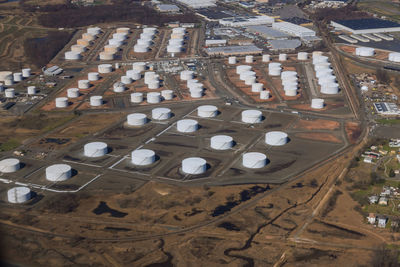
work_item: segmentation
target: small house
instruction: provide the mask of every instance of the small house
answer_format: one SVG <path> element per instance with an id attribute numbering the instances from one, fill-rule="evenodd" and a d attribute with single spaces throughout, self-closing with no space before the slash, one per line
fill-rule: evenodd
<path id="1" fill-rule="evenodd" d="M 387 223 L 388 219 L 386 216 L 380 215 L 378 217 L 377 215 L 378 227 L 381 228 L 385 228 Z"/>
<path id="2" fill-rule="evenodd" d="M 372 204 L 376 204 L 378 202 L 379 198 L 379 197 L 374 195 L 369 197 L 368 198 L 368 199 L 371 205 Z"/>
<path id="3" fill-rule="evenodd" d="M 376 215 L 374 213 L 370 213 L 368 217 L 367 216 L 368 223 L 373 224 L 377 223 L 376 222 Z"/>
<path id="4" fill-rule="evenodd" d="M 379 200 L 378 204 L 380 205 L 387 206 L 388 204 L 388 199 L 385 197 L 381 197 Z"/>

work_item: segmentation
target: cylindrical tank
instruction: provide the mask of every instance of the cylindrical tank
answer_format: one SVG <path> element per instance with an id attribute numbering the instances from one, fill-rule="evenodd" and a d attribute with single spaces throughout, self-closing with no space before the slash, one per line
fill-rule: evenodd
<path id="1" fill-rule="evenodd" d="M 89 33 L 83 33 L 82 35 L 82 39 L 89 41 L 93 41 L 95 38 L 95 36 Z"/>
<path id="2" fill-rule="evenodd" d="M 100 52 L 99 56 L 100 60 L 113 60 L 114 58 L 114 53 L 106 52 Z"/>
<path id="3" fill-rule="evenodd" d="M 104 52 L 112 53 L 114 54 L 118 52 L 119 48 L 117 46 L 113 45 L 107 45 L 105 46 L 104 47 Z"/>
<path id="4" fill-rule="evenodd" d="M 240 74 L 244 72 L 249 71 L 253 68 L 252 67 L 248 65 L 240 65 L 236 67 L 236 73 L 240 75 Z"/>
<path id="5" fill-rule="evenodd" d="M 236 64 L 237 62 L 237 58 L 233 56 L 232 56 L 228 58 L 228 63 L 231 64 Z"/>
<path id="6" fill-rule="evenodd" d="M 76 44 L 77 45 L 72 45 L 71 47 L 71 51 L 73 52 L 82 53 L 86 51 L 86 47 L 82 45 L 78 45 Z"/>
<path id="7" fill-rule="evenodd" d="M 147 39 L 139 39 L 137 40 L 137 44 L 138 46 L 142 46 L 149 47 L 151 45 L 152 41 Z"/>
<path id="8" fill-rule="evenodd" d="M 318 80 L 318 84 L 322 86 L 324 84 L 331 83 L 335 83 L 336 79 L 337 78 L 333 75 L 328 75 L 330 74 L 322 76 Z"/>
<path id="9" fill-rule="evenodd" d="M 122 46 L 123 42 L 123 41 L 116 39 L 109 39 L 108 44 L 113 46 L 118 47 Z"/>
<path id="10" fill-rule="evenodd" d="M 136 62 L 132 64 L 132 69 L 134 70 L 138 70 L 136 71 L 142 72 L 146 70 L 146 63 L 144 62 Z"/>
<path id="11" fill-rule="evenodd" d="M 88 80 L 91 81 L 96 81 L 100 79 L 99 73 L 97 72 L 89 72 L 88 75 Z"/>
<path id="12" fill-rule="evenodd" d="M 186 32 L 186 28 L 182 27 L 176 27 L 178 28 L 173 28 L 172 31 L 172 33 L 176 33 L 185 34 Z"/>
<path id="13" fill-rule="evenodd" d="M 139 71 L 135 70 L 130 70 L 126 71 L 126 76 L 130 77 L 133 80 L 139 80 L 141 77 L 141 75 Z"/>
<path id="14" fill-rule="evenodd" d="M 244 167 L 254 169 L 261 168 L 265 167 L 267 163 L 267 159 L 266 155 L 258 152 L 247 152 L 249 153 L 244 153 L 242 157 L 242 163 Z"/>
<path id="15" fill-rule="evenodd" d="M 194 75 L 194 72 L 193 71 L 185 70 L 183 71 L 181 71 L 180 74 L 180 79 L 185 81 L 193 79 Z"/>
<path id="16" fill-rule="evenodd" d="M 168 45 L 172 46 L 176 45 L 174 46 L 183 46 L 184 42 L 184 40 L 182 39 L 171 39 L 168 41 Z"/>
<path id="17" fill-rule="evenodd" d="M 68 60 L 78 60 L 82 57 L 81 56 L 79 52 L 72 51 L 68 51 L 66 52 L 65 53 L 65 59 Z"/>
<path id="18" fill-rule="evenodd" d="M 132 78 L 128 76 L 121 76 L 121 83 L 126 85 L 127 84 L 131 84 L 132 82 Z"/>
<path id="19" fill-rule="evenodd" d="M 156 108 L 152 110 L 152 119 L 159 120 L 166 120 L 170 118 L 171 116 L 171 110 L 168 108 Z"/>
<path id="20" fill-rule="evenodd" d="M 131 126 L 141 126 L 147 123 L 147 116 L 145 114 L 141 113 L 132 113 L 127 116 L 127 124 Z"/>
<path id="21" fill-rule="evenodd" d="M 281 74 L 281 67 L 270 67 L 268 70 L 268 74 L 271 76 L 280 76 Z"/>
<path id="22" fill-rule="evenodd" d="M 55 104 L 56 108 L 64 108 L 68 106 L 68 98 L 66 97 L 59 97 L 55 99 Z"/>
<path id="23" fill-rule="evenodd" d="M 88 33 L 94 36 L 100 34 L 101 32 L 101 28 L 97 27 L 91 27 L 87 29 L 87 33 Z"/>
<path id="24" fill-rule="evenodd" d="M 114 33 L 112 36 L 112 38 L 118 40 L 123 41 L 127 39 L 127 35 L 123 33 Z"/>
<path id="25" fill-rule="evenodd" d="M 270 97 L 270 91 L 260 91 L 260 99 L 265 100 L 269 99 Z"/>
<path id="26" fill-rule="evenodd" d="M 18 159 L 14 158 L 6 158 L 8 159 L 1 160 L 0 163 L 0 173 L 10 173 L 18 171 L 20 168 L 20 162 Z"/>
<path id="27" fill-rule="evenodd" d="M 295 81 L 291 81 L 293 82 L 288 82 L 283 85 L 284 92 L 285 91 L 290 90 L 297 90 L 298 86 L 298 83 Z"/>
<path id="28" fill-rule="evenodd" d="M 106 143 L 102 142 L 92 142 L 84 145 L 84 155 L 87 157 L 100 157 L 105 156 L 108 152 L 108 147 Z"/>
<path id="29" fill-rule="evenodd" d="M 324 63 L 328 63 L 329 58 L 326 56 L 319 56 L 317 57 L 313 57 L 313 64 Z"/>
<path id="30" fill-rule="evenodd" d="M 27 89 L 27 94 L 30 95 L 35 95 L 36 93 L 36 87 L 34 86 L 28 86 Z"/>
<path id="31" fill-rule="evenodd" d="M 103 104 L 103 100 L 102 96 L 91 96 L 90 99 L 90 105 L 95 107 L 97 106 L 101 106 Z"/>
<path id="32" fill-rule="evenodd" d="M 316 98 L 314 99 L 312 99 L 311 104 L 311 108 L 316 109 L 322 109 L 324 106 L 324 99 Z"/>
<path id="33" fill-rule="evenodd" d="M 190 94 L 192 98 L 201 98 L 203 95 L 203 89 L 198 88 L 194 88 L 190 90 Z"/>
<path id="34" fill-rule="evenodd" d="M 14 88 L 9 88 L 5 90 L 5 97 L 8 98 L 14 98 L 15 96 L 15 92 Z"/>
<path id="35" fill-rule="evenodd" d="M 4 80 L 4 85 L 9 86 L 13 85 L 14 83 L 13 77 L 9 78 L 8 78 Z"/>
<path id="36" fill-rule="evenodd" d="M 198 128 L 198 123 L 196 120 L 188 119 L 184 119 L 177 121 L 177 129 L 179 132 L 188 133 L 195 132 Z"/>
<path id="37" fill-rule="evenodd" d="M 27 78 L 31 76 L 31 69 L 29 68 L 26 68 L 22 69 L 22 76 L 25 78 Z"/>
<path id="38" fill-rule="evenodd" d="M 262 118 L 262 112 L 258 110 L 244 110 L 246 111 L 242 111 L 241 116 L 242 122 L 249 123 L 257 123 L 261 122 Z"/>
<path id="39" fill-rule="evenodd" d="M 167 48 L 167 52 L 170 53 L 177 53 L 181 52 L 182 48 L 181 46 L 177 45 L 168 45 Z"/>
<path id="40" fill-rule="evenodd" d="M 89 89 L 90 87 L 90 81 L 88 80 L 78 80 L 78 88 L 81 89 Z"/>
<path id="41" fill-rule="evenodd" d="M 192 158 L 187 158 L 183 160 L 182 161 L 182 172 L 186 174 L 190 174 L 195 175 L 204 173 L 207 169 L 207 162 L 203 158 L 195 157 L 190 157 Z"/>
<path id="42" fill-rule="evenodd" d="M 282 72 L 281 73 L 281 79 L 289 78 L 294 77 L 298 78 L 297 77 L 297 72 L 295 71 L 284 71 Z"/>
<path id="43" fill-rule="evenodd" d="M 32 197 L 31 190 L 27 187 L 13 187 L 7 191 L 8 202 L 13 203 L 23 203 L 30 200 Z"/>
<path id="44" fill-rule="evenodd" d="M 154 163 L 156 159 L 156 155 L 154 151 L 153 150 L 145 149 L 138 149 L 131 152 L 131 160 L 134 165 L 140 166 L 144 166 L 149 165 Z"/>
<path id="45" fill-rule="evenodd" d="M 225 135 L 217 135 L 212 137 L 211 136 L 210 144 L 211 148 L 215 149 L 216 150 L 226 150 L 232 148 L 234 143 L 232 137 Z"/>
<path id="46" fill-rule="evenodd" d="M 241 73 L 240 72 L 239 78 L 244 81 L 247 77 L 254 77 L 254 78 L 256 77 L 256 73 L 253 71 L 245 71 Z"/>
<path id="47" fill-rule="evenodd" d="M 272 146 L 281 146 L 287 144 L 289 140 L 288 137 L 288 136 L 285 132 L 277 131 L 272 131 L 265 134 L 265 143 Z"/>
<path id="48" fill-rule="evenodd" d="M 312 58 L 316 58 L 322 56 L 323 54 L 323 52 L 321 51 L 313 51 L 312 56 Z"/>
<path id="49" fill-rule="evenodd" d="M 137 92 L 133 93 L 131 95 L 131 102 L 134 103 L 141 103 L 143 100 L 143 93 Z"/>
<path id="50" fill-rule="evenodd" d="M 8 79 L 12 79 L 13 77 L 13 75 L 11 71 L 0 71 L 0 81 L 4 81 Z"/>
<path id="51" fill-rule="evenodd" d="M 148 84 L 148 88 L 152 90 L 158 89 L 160 86 L 160 81 L 158 80 L 152 80 L 154 81 L 150 81 Z"/>
<path id="52" fill-rule="evenodd" d="M 366 47 L 357 47 L 355 52 L 357 56 L 370 57 L 374 56 L 375 51 L 374 48 Z"/>
<path id="53" fill-rule="evenodd" d="M 308 58 L 308 53 L 306 52 L 298 52 L 297 59 L 300 60 L 307 60 Z"/>
<path id="54" fill-rule="evenodd" d="M 295 96 L 297 95 L 297 89 L 292 88 L 288 88 L 290 89 L 285 90 L 285 95 L 287 96 L 292 96 L 290 97 Z"/>
<path id="55" fill-rule="evenodd" d="M 394 62 L 398 62 L 396 63 L 400 62 L 400 53 L 396 52 L 391 52 L 390 54 L 389 52 L 388 59 L 388 60 Z"/>
<path id="56" fill-rule="evenodd" d="M 148 45 L 144 45 L 136 44 L 134 47 L 134 52 L 137 53 L 147 53 L 149 51 L 149 47 Z"/>
<path id="57" fill-rule="evenodd" d="M 53 182 L 62 181 L 68 180 L 72 175 L 72 167 L 66 164 L 55 164 L 46 168 L 46 179 Z"/>
<path id="58" fill-rule="evenodd" d="M 120 93 L 125 91 L 125 84 L 121 82 L 117 82 L 113 84 L 113 91 L 117 93 Z"/>
<path id="59" fill-rule="evenodd" d="M 159 103 L 161 100 L 161 96 L 159 92 L 151 92 L 147 93 L 147 102 L 150 103 Z"/>
<path id="60" fill-rule="evenodd" d="M 262 62 L 270 62 L 270 55 L 266 54 L 262 55 Z"/>
<path id="61" fill-rule="evenodd" d="M 200 118 L 201 117 L 207 118 L 216 117 L 218 113 L 218 108 L 216 106 L 210 105 L 202 105 L 197 108 L 197 114 Z"/>
<path id="62" fill-rule="evenodd" d="M 172 100 L 174 95 L 174 92 L 171 90 L 162 90 L 161 92 L 161 96 L 162 96 L 164 100 Z"/>
<path id="63" fill-rule="evenodd" d="M 326 94 L 338 94 L 339 92 L 339 85 L 336 83 L 328 83 L 321 85 L 321 93 Z"/>
<path id="64" fill-rule="evenodd" d="M 116 31 L 118 33 L 129 34 L 130 32 L 130 28 L 126 27 L 119 27 L 121 28 L 117 28 Z"/>
<path id="65" fill-rule="evenodd" d="M 79 89 L 77 88 L 71 88 L 67 89 L 67 97 L 70 98 L 75 98 L 79 97 L 80 93 L 79 94 Z"/>
<path id="66" fill-rule="evenodd" d="M 287 54 L 282 53 L 280 54 L 279 55 L 279 61 L 286 61 L 287 59 Z"/>
<path id="67" fill-rule="evenodd" d="M 246 77 L 244 81 L 245 81 L 245 84 L 250 86 L 255 83 L 256 83 L 256 77 Z"/>
<path id="68" fill-rule="evenodd" d="M 86 47 L 90 45 L 90 41 L 82 39 L 78 39 L 77 42 L 78 45 L 81 45 Z"/>
<path id="69" fill-rule="evenodd" d="M 102 64 L 98 65 L 98 72 L 101 73 L 111 73 L 112 71 L 112 65 L 110 64 Z"/>
<path id="70" fill-rule="evenodd" d="M 245 58 L 245 62 L 248 63 L 253 63 L 254 57 L 251 55 L 247 55 Z"/>

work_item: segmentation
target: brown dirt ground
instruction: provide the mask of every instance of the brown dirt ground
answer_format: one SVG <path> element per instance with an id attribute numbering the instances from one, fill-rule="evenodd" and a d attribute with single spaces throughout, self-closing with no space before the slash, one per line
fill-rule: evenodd
<path id="1" fill-rule="evenodd" d="M 305 120 L 302 119 L 298 121 L 294 127 L 294 128 L 298 129 L 315 130 L 333 130 L 338 129 L 340 125 L 339 122 L 327 120 L 320 119 L 312 120 L 313 121 Z"/>
<path id="2" fill-rule="evenodd" d="M 340 141 L 338 138 L 331 134 L 327 133 L 297 133 L 296 136 L 300 138 L 312 140 L 322 141 L 336 143 L 341 143 L 341 139 Z"/>

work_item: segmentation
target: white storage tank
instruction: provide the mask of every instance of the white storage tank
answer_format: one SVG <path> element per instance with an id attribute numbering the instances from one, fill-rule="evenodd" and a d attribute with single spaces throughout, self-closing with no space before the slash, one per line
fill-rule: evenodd
<path id="1" fill-rule="evenodd" d="M 181 52 L 182 48 L 180 45 L 168 45 L 167 48 L 167 52 L 170 53 L 177 53 Z"/>
<path id="2" fill-rule="evenodd" d="M 132 82 L 132 78 L 128 76 L 121 76 L 121 83 L 127 85 L 127 84 L 131 84 Z"/>
<path id="3" fill-rule="evenodd" d="M 234 139 L 230 136 L 224 135 L 217 135 L 212 137 L 211 136 L 210 144 L 211 148 L 215 149 L 216 150 L 226 150 L 232 148 L 234 143 L 233 140 Z"/>
<path id="4" fill-rule="evenodd" d="M 174 95 L 174 92 L 171 90 L 162 90 L 161 92 L 161 96 L 162 96 L 164 100 L 172 100 Z"/>
<path id="5" fill-rule="evenodd" d="M 149 92 L 151 93 L 147 93 L 147 102 L 150 103 L 157 103 L 161 102 L 161 96 L 159 92 Z"/>
<path id="6" fill-rule="evenodd" d="M 218 109 L 216 106 L 210 105 L 202 105 L 197 108 L 197 115 L 200 117 L 207 118 L 216 117 L 218 113 Z"/>
<path id="7" fill-rule="evenodd" d="M 122 46 L 123 42 L 123 41 L 116 39 L 110 39 L 108 43 L 108 44 L 113 46 L 118 47 Z"/>
<path id="8" fill-rule="evenodd" d="M 307 60 L 308 58 L 308 53 L 306 52 L 298 52 L 297 59 L 300 60 Z"/>
<path id="9" fill-rule="evenodd" d="M 262 112 L 258 110 L 244 110 L 246 111 L 242 111 L 241 116 L 242 122 L 249 123 L 260 123 L 262 120 Z"/>
<path id="10" fill-rule="evenodd" d="M 72 167 L 66 164 L 55 164 L 46 168 L 46 179 L 53 182 L 62 181 L 68 180 L 72 175 Z"/>
<path id="11" fill-rule="evenodd" d="M 137 44 L 138 46 L 142 46 L 149 47 L 152 43 L 152 41 L 148 39 L 139 39 L 137 40 Z"/>
<path id="12" fill-rule="evenodd" d="M 4 80 L 4 85 L 9 86 L 13 85 L 14 83 L 14 81 L 12 77 L 10 78 L 8 78 Z"/>
<path id="13" fill-rule="evenodd" d="M 237 58 L 233 56 L 232 56 L 228 58 L 228 63 L 231 64 L 236 64 L 237 62 Z"/>
<path id="14" fill-rule="evenodd" d="M 203 89 L 198 88 L 194 88 L 190 90 L 190 94 L 192 98 L 201 98 L 203 95 Z"/>
<path id="15" fill-rule="evenodd" d="M 89 72 L 88 75 L 88 80 L 91 81 L 96 81 L 100 79 L 99 73 L 97 72 Z"/>
<path id="16" fill-rule="evenodd" d="M 311 104 L 311 108 L 316 109 L 322 109 L 324 106 L 324 99 L 316 98 L 314 99 L 312 99 Z"/>
<path id="17" fill-rule="evenodd" d="M 177 122 L 177 130 L 180 132 L 185 133 L 189 133 L 197 131 L 198 127 L 198 123 L 196 120 L 188 119 L 183 119 L 178 121 Z"/>
<path id="18" fill-rule="evenodd" d="M 124 33 L 114 33 L 112 36 L 112 38 L 118 40 L 123 41 L 127 39 L 127 35 Z"/>
<path id="19" fill-rule="evenodd" d="M 79 80 L 78 83 L 78 88 L 81 89 L 89 89 L 90 87 L 90 81 L 88 80 Z"/>
<path id="20" fill-rule="evenodd" d="M 120 48 L 114 45 L 107 45 L 105 46 L 104 47 L 104 52 L 112 53 L 114 54 L 118 52 L 119 49 Z"/>
<path id="21" fill-rule="evenodd" d="M 36 88 L 35 86 L 28 86 L 27 89 L 27 94 L 30 95 L 35 95 L 37 93 Z"/>
<path id="22" fill-rule="evenodd" d="M 56 108 L 66 108 L 68 105 L 68 98 L 66 97 L 59 97 L 55 99 L 55 104 Z"/>
<path id="23" fill-rule="evenodd" d="M 265 143 L 272 146 L 281 146 L 287 144 L 289 140 L 288 137 L 288 136 L 285 132 L 279 131 L 272 131 L 265 134 Z"/>
<path id="24" fill-rule="evenodd" d="M 319 56 L 317 57 L 313 57 L 313 64 L 324 63 L 328 63 L 329 58 L 326 56 Z"/>
<path id="25" fill-rule="evenodd" d="M 84 145 L 84 155 L 87 157 L 100 157 L 105 156 L 108 152 L 108 147 L 106 143 L 102 142 L 92 142 Z"/>
<path id="26" fill-rule="evenodd" d="M 160 81 L 158 80 L 155 80 L 148 82 L 148 88 L 152 90 L 158 89 L 160 86 Z"/>
<path id="27" fill-rule="evenodd" d="M 103 100 L 102 96 L 91 96 L 90 99 L 90 105 L 95 107 L 103 105 Z"/>
<path id="28" fill-rule="evenodd" d="M 114 58 L 114 53 L 108 52 L 100 52 L 100 55 L 99 53 L 100 60 L 113 60 Z"/>
<path id="29" fill-rule="evenodd" d="M 29 78 L 31 75 L 31 69 L 29 68 L 26 68 L 22 69 L 22 76 L 25 78 Z"/>
<path id="30" fill-rule="evenodd" d="M 136 70 L 130 70 L 126 71 L 126 76 L 130 77 L 133 80 L 139 80 L 141 78 L 141 74 L 140 71 Z"/>
<path id="31" fill-rule="evenodd" d="M 87 29 L 87 33 L 88 33 L 94 36 L 100 34 L 101 32 L 101 28 L 97 27 L 91 27 Z"/>
<path id="32" fill-rule="evenodd" d="M 154 34 L 157 32 L 157 28 L 153 27 L 146 27 L 148 28 L 143 28 L 143 33 L 147 33 Z"/>
<path id="33" fill-rule="evenodd" d="M 145 149 L 138 149 L 131 152 L 131 160 L 133 164 L 139 166 L 143 166 L 150 165 L 154 163 L 156 159 L 156 155 L 154 151 L 153 150 Z"/>
<path id="34" fill-rule="evenodd" d="M 18 159 L 14 158 L 9 158 L 0 161 L 0 172 L 3 173 L 10 173 L 18 171 L 20 168 L 20 162 Z"/>
<path id="35" fill-rule="evenodd" d="M 332 95 L 333 94 L 338 94 L 339 92 L 339 85 L 336 83 L 328 83 L 321 85 L 321 93 L 326 94 Z"/>
<path id="36" fill-rule="evenodd" d="M 134 92 L 136 93 L 132 93 L 131 96 L 131 102 L 134 103 L 141 103 L 143 100 L 143 93 L 139 92 Z"/>
<path id="37" fill-rule="evenodd" d="M 180 79 L 184 81 L 190 80 L 194 78 L 194 73 L 193 71 L 185 70 L 183 71 L 181 71 L 180 74 Z"/>
<path id="38" fill-rule="evenodd" d="M 15 96 L 15 92 L 14 88 L 7 88 L 9 89 L 5 89 L 5 97 L 8 98 L 14 98 Z"/>
<path id="39" fill-rule="evenodd" d="M 23 203 L 29 201 L 32 197 L 31 190 L 27 187 L 13 187 L 7 191 L 8 202 L 13 203 Z"/>
<path id="40" fill-rule="evenodd" d="M 170 118 L 171 116 L 171 110 L 168 108 L 156 108 L 152 110 L 152 119 L 159 120 L 166 120 Z"/>
<path id="41" fill-rule="evenodd" d="M 270 55 L 266 54 L 262 55 L 262 62 L 270 62 Z"/>
<path id="42" fill-rule="evenodd" d="M 260 91 L 260 99 L 265 100 L 269 99 L 270 97 L 270 91 Z"/>
<path id="43" fill-rule="evenodd" d="M 312 55 L 312 59 L 313 58 L 319 57 L 323 55 L 323 52 L 321 51 L 313 51 Z"/>
<path id="44" fill-rule="evenodd" d="M 98 67 L 98 72 L 101 73 L 111 73 L 112 71 L 112 65 L 110 64 L 100 64 Z"/>
<path id="45" fill-rule="evenodd" d="M 77 45 L 72 45 L 71 47 L 71 51 L 73 52 L 82 53 L 86 51 L 86 47 L 85 46 L 76 44 Z"/>
<path id="46" fill-rule="evenodd" d="M 286 61 L 287 59 L 287 54 L 281 53 L 283 54 L 279 54 L 279 61 Z"/>
<path id="47" fill-rule="evenodd" d="M 357 56 L 370 57 L 374 56 L 375 50 L 373 48 L 367 47 L 357 47 L 355 52 Z"/>
<path id="48" fill-rule="evenodd" d="M 245 71 L 241 73 L 240 72 L 239 78 L 244 81 L 247 77 L 254 77 L 254 78 L 256 77 L 256 73 L 253 71 Z"/>
<path id="49" fill-rule="evenodd" d="M 236 67 L 236 73 L 239 74 L 240 74 L 247 71 L 251 71 L 252 67 L 248 65 L 240 65 Z"/>
<path id="50" fill-rule="evenodd" d="M 127 116 L 127 124 L 131 126 L 141 126 L 147 123 L 147 116 L 145 114 L 141 113 L 132 113 Z"/>
<path id="51" fill-rule="evenodd" d="M 253 63 L 254 59 L 255 58 L 251 55 L 249 55 L 245 57 L 245 62 L 248 63 Z"/>
<path id="52" fill-rule="evenodd" d="M 79 60 L 81 58 L 81 54 L 78 52 L 72 51 L 68 51 L 66 52 L 65 53 L 65 59 L 68 60 Z"/>
<path id="53" fill-rule="evenodd" d="M 144 62 L 136 62 L 132 64 L 132 69 L 134 70 L 138 70 L 136 71 L 142 72 L 146 70 L 146 63 Z"/>
<path id="54" fill-rule="evenodd" d="M 82 39 L 78 39 L 76 43 L 79 45 L 85 46 L 86 47 L 90 45 L 90 41 Z"/>
<path id="55" fill-rule="evenodd" d="M 121 28 L 117 28 L 116 31 L 117 33 L 121 33 L 126 35 L 130 33 L 130 28 L 126 27 L 119 27 Z"/>
<path id="56" fill-rule="evenodd" d="M 78 88 L 71 88 L 67 89 L 67 97 L 70 98 L 75 98 L 79 97 L 80 93 Z"/>
<path id="57" fill-rule="evenodd" d="M 82 37 L 83 40 L 92 41 L 95 39 L 95 36 L 89 33 L 84 33 L 83 32 Z"/>
<path id="58" fill-rule="evenodd" d="M 125 84 L 121 82 L 117 82 L 113 84 L 113 91 L 117 93 L 121 93 L 125 91 Z"/>
<path id="59" fill-rule="evenodd" d="M 195 157 L 191 157 L 183 160 L 182 161 L 182 172 L 186 174 L 193 174 L 191 175 L 203 174 L 207 169 L 207 162 L 203 158 Z"/>
<path id="60" fill-rule="evenodd" d="M 281 79 L 292 78 L 294 77 L 297 78 L 297 72 L 295 71 L 285 71 L 281 72 Z"/>
<path id="61" fill-rule="evenodd" d="M 245 84 L 250 86 L 255 83 L 256 83 L 256 77 L 246 77 L 244 83 L 245 81 Z"/>
<path id="62" fill-rule="evenodd" d="M 292 88 L 288 88 L 290 89 L 285 90 L 285 94 L 286 96 L 290 96 L 292 97 L 297 95 L 297 89 Z"/>
<path id="63" fill-rule="evenodd" d="M 244 167 L 254 169 L 262 168 L 266 166 L 267 162 L 267 158 L 265 154 L 257 152 L 247 152 L 249 153 L 244 153 L 242 157 L 242 163 Z"/>
<path id="64" fill-rule="evenodd" d="M 390 54 L 389 52 L 388 59 L 388 60 L 394 62 L 398 62 L 396 63 L 400 62 L 400 53 L 396 52 L 391 52 Z"/>
<path id="65" fill-rule="evenodd" d="M 149 46 L 147 45 L 142 45 L 136 44 L 134 47 L 134 52 L 137 53 L 147 53 L 149 50 Z"/>

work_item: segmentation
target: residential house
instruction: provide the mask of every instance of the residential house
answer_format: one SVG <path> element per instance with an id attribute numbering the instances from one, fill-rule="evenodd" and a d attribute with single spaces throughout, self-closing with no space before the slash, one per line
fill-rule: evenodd
<path id="1" fill-rule="evenodd" d="M 369 197 L 368 197 L 370 204 L 376 204 L 378 202 L 379 198 L 379 197 L 374 195 Z"/>
<path id="2" fill-rule="evenodd" d="M 388 199 L 385 197 L 381 197 L 379 200 L 378 204 L 381 205 L 387 206 L 388 204 Z"/>
<path id="3" fill-rule="evenodd" d="M 382 215 L 378 215 L 377 217 L 378 225 L 379 228 L 385 228 L 387 223 L 388 219 L 387 217 Z"/>
<path id="4" fill-rule="evenodd" d="M 368 223 L 373 224 L 377 223 L 376 222 L 376 215 L 374 213 L 370 213 L 368 217 L 367 216 Z"/>

